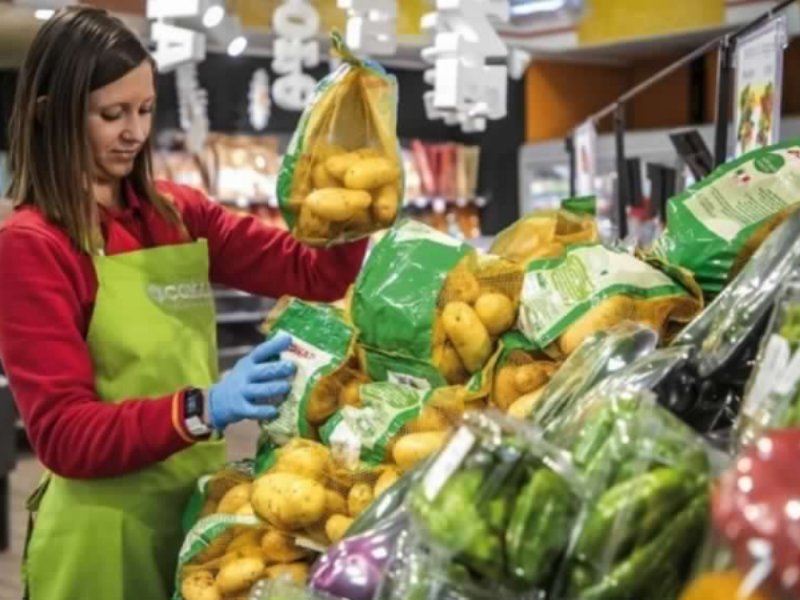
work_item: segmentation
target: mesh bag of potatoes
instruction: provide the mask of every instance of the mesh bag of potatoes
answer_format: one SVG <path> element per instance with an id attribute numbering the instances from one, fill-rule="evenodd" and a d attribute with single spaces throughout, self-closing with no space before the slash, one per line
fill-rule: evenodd
<path id="1" fill-rule="evenodd" d="M 296 238 L 311 246 L 327 246 L 360 238 L 392 225 L 397 218 L 404 191 L 403 165 L 396 133 L 398 92 L 396 80 L 374 62 L 359 60 L 350 53 L 339 36 L 334 33 L 333 46 L 344 62 L 336 71 L 319 82 L 314 95 L 303 113 L 283 161 L 278 178 L 278 202 L 284 218 Z"/>
<path id="2" fill-rule="evenodd" d="M 517 331 L 511 331 L 501 338 L 501 348 L 494 369 L 489 404 L 516 418 L 525 419 L 531 414 L 545 387 L 561 364 L 554 361 L 542 352 L 536 349 L 526 337 Z"/>
<path id="3" fill-rule="evenodd" d="M 356 370 L 355 345 L 355 330 L 345 319 L 343 311 L 329 305 L 309 303 L 293 298 L 284 297 L 280 300 L 268 317 L 263 329 L 267 335 L 275 335 L 282 332 L 292 336 L 292 345 L 280 358 L 294 362 L 297 368 L 289 395 L 280 408 L 277 420 L 261 425 L 262 434 L 261 445 L 283 445 L 294 437 L 317 438 L 317 428 L 338 410 L 341 393 L 350 381 L 364 379 Z M 262 469 L 258 464 L 256 469 L 259 473 Z"/>
<path id="4" fill-rule="evenodd" d="M 597 225 L 594 215 L 594 197 L 568 199 L 563 202 L 561 210 L 535 211 L 525 216 L 497 235 L 490 249 L 490 253 L 521 264 L 526 264 L 535 259 L 558 257 L 571 245 L 595 242 L 599 240 Z"/>
<path id="5" fill-rule="evenodd" d="M 694 294 L 666 273 L 623 251 L 597 244 L 571 246 L 558 258 L 531 261 L 527 266 L 523 287 L 519 316 L 519 328 L 534 345 L 556 359 L 568 356 L 590 335 L 625 321 L 647 324 L 663 338 L 678 324 L 688 323 L 702 308 L 702 296 L 695 290 Z"/>
<path id="6" fill-rule="evenodd" d="M 242 510 L 244 515 L 252 515 L 251 511 L 238 501 L 236 492 L 226 499 L 226 494 L 233 488 L 251 483 L 254 476 L 254 461 L 248 459 L 228 463 L 221 469 L 213 474 L 200 477 L 184 512 L 182 523 L 184 532 L 188 532 L 199 520 L 213 514 L 223 514 L 236 515 L 238 511 Z"/>
<path id="7" fill-rule="evenodd" d="M 391 380 L 397 373 L 427 383 L 424 387 L 439 387 L 464 384 L 473 375 L 481 371 L 493 355 L 498 337 L 513 326 L 516 320 L 523 274 L 521 266 L 491 255 L 480 255 L 472 248 L 419 222 L 406 221 L 391 230 L 373 249 L 356 282 L 349 303 L 350 318 L 358 330 L 365 360 L 364 370 L 374 380 Z"/>
<path id="8" fill-rule="evenodd" d="M 465 412 L 486 407 L 481 401 L 469 401 L 466 389 L 462 385 L 424 390 L 392 382 L 380 382 L 358 386 L 359 406 L 345 406 L 328 421 L 321 431 L 323 442 L 331 448 L 332 455 L 338 464 L 352 469 L 382 466 L 393 473 L 405 473 L 444 446 L 453 427 L 459 424 Z"/>

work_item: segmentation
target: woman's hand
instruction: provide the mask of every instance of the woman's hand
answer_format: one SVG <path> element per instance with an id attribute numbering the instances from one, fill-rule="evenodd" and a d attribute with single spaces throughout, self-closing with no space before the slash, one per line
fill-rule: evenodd
<path id="1" fill-rule="evenodd" d="M 288 334 L 279 334 L 255 348 L 251 353 L 239 360 L 233 369 L 219 382 L 209 389 L 209 408 L 211 424 L 216 430 L 222 430 L 228 425 L 245 419 L 264 420 L 274 420 L 278 415 L 278 406 L 284 401 L 291 388 L 291 379 L 296 371 L 296 366 L 291 362 L 278 360 L 281 352 L 288 349 L 292 341 Z"/>

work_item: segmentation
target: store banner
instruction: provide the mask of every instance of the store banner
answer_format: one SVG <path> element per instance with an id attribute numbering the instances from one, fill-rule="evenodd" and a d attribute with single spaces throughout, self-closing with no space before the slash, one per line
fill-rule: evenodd
<path id="1" fill-rule="evenodd" d="M 787 43 L 787 28 L 785 15 L 775 18 L 737 43 L 735 54 L 736 77 L 735 96 L 735 114 L 736 136 L 735 157 L 741 156 L 751 150 L 771 145 L 779 140 L 780 114 L 784 53 Z"/>
<path id="2" fill-rule="evenodd" d="M 597 173 L 597 132 L 594 122 L 589 120 L 574 130 L 574 139 L 576 191 L 577 196 L 587 196 L 595 194 L 595 180 Z"/>

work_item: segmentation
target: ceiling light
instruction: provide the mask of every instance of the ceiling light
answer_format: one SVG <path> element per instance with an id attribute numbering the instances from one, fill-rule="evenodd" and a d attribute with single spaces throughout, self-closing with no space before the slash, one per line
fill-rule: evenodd
<path id="1" fill-rule="evenodd" d="M 225 10 L 220 4 L 209 6 L 205 12 L 202 19 L 203 26 L 209 29 L 215 27 L 221 23 L 225 15 Z"/>
<path id="2" fill-rule="evenodd" d="M 233 57 L 238 56 L 242 54 L 246 48 L 248 43 L 246 38 L 240 35 L 234 38 L 228 45 L 227 50 L 228 55 Z"/>
<path id="3" fill-rule="evenodd" d="M 34 13 L 35 18 L 39 20 L 45 21 L 51 18 L 55 14 L 55 10 L 51 9 L 37 9 Z"/>

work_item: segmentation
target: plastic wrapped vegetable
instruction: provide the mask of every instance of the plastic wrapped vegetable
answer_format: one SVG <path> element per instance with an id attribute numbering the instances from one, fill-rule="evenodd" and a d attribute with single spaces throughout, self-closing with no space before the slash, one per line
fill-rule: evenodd
<path id="1" fill-rule="evenodd" d="M 594 213 L 594 198 L 575 198 L 564 201 L 562 210 L 552 211 L 535 211 L 525 216 L 497 235 L 490 249 L 491 253 L 523 265 L 535 259 L 559 257 L 568 246 L 584 243 L 597 242 L 599 238 Z"/>
<path id="2" fill-rule="evenodd" d="M 283 215 L 294 236 L 311 246 L 326 246 L 363 237 L 393 224 L 401 208 L 404 188 L 403 166 L 396 134 L 396 117 L 398 96 L 396 79 L 376 63 L 357 59 L 345 46 L 340 36 L 333 34 L 333 48 L 345 62 L 335 72 L 320 81 L 313 97 L 304 111 L 284 159 L 278 177 L 278 200 Z"/>
<path id="3" fill-rule="evenodd" d="M 663 235 L 654 245 L 652 252 L 668 262 L 685 268 L 693 273 L 707 297 L 715 297 L 739 271 L 772 230 L 784 220 L 797 206 L 800 200 L 797 190 L 800 183 L 800 144 L 795 140 L 756 150 L 720 167 L 708 177 L 668 202 L 667 227 Z"/>
<path id="4" fill-rule="evenodd" d="M 681 596 L 681 600 L 713 600 L 717 598 L 735 598 L 745 600 L 791 600 L 800 596 L 800 505 L 800 478 L 796 469 L 797 457 L 800 452 L 800 430 L 774 430 L 743 451 L 734 464 L 721 478 L 713 496 L 712 507 L 713 531 L 695 578 Z"/>
<path id="5" fill-rule="evenodd" d="M 422 389 L 463 384 L 474 374 L 482 371 L 494 353 L 496 338 L 512 327 L 516 319 L 522 276 L 519 266 L 491 255 L 479 256 L 475 250 L 454 239 L 418 222 L 405 221 L 389 232 L 373 249 L 356 282 L 350 301 L 350 316 L 360 334 L 366 373 L 374 380 L 402 382 Z"/>
<path id="6" fill-rule="evenodd" d="M 800 347 L 800 279 L 796 275 L 785 284 L 778 296 L 757 360 L 757 364 L 750 381 L 738 424 L 738 436 L 741 443 L 751 443 L 766 430 L 800 426 L 800 356 L 797 352 Z"/>
<path id="7" fill-rule="evenodd" d="M 677 597 L 704 533 L 708 512 L 709 466 L 704 442 L 668 412 L 657 405 L 653 396 L 644 391 L 595 398 L 581 407 L 570 420 L 565 420 L 559 432 L 559 443 L 570 450 L 575 466 L 583 476 L 589 496 L 587 508 L 576 528 L 566 561 L 553 594 L 554 598 L 592 600 L 648 597 L 669 600 Z M 658 595 L 646 596 L 654 590 L 654 582 L 659 582 Z"/>
<path id="8" fill-rule="evenodd" d="M 633 321 L 648 325 L 662 337 L 678 323 L 687 323 L 702 309 L 702 299 L 665 273 L 623 251 L 596 244 L 571 246 L 558 258 L 535 260 L 527 264 L 521 299 L 519 322 L 520 330 L 538 347 L 555 356 L 569 356 L 588 336 L 625 321 Z"/>
<path id="9" fill-rule="evenodd" d="M 363 382 L 368 380 L 358 372 L 355 351 L 355 330 L 346 320 L 342 311 L 328 305 L 314 304 L 291 298 L 282 298 L 269 315 L 264 329 L 270 336 L 283 331 L 293 337 L 293 344 L 281 358 L 293 361 L 297 368 L 290 393 L 286 401 L 281 405 L 279 418 L 272 422 L 262 424 L 261 456 L 269 452 L 269 446 L 285 444 L 294 437 L 316 438 L 318 428 L 339 409 L 343 390 L 352 382 Z M 261 470 L 261 458 L 257 470 Z"/>
<path id="10" fill-rule="evenodd" d="M 544 442 L 534 429 L 520 421 L 508 419 L 499 414 L 489 415 L 472 413 L 445 448 L 431 464 L 409 497 L 412 522 L 432 554 L 441 558 L 461 572 L 463 581 L 486 589 L 528 591 L 547 590 L 568 544 L 571 527 L 581 508 L 580 483 L 574 476 L 571 465 L 565 455 Z"/>

